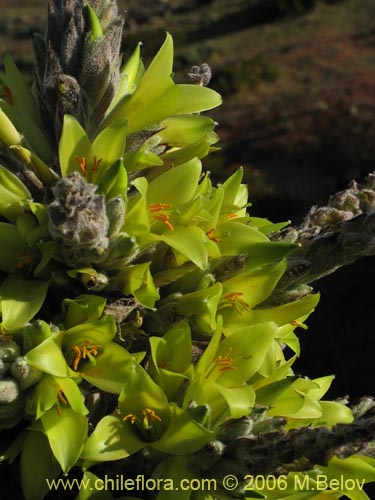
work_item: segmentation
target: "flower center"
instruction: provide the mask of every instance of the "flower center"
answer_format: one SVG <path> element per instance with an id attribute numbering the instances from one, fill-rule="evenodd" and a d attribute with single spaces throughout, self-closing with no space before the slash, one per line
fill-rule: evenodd
<path id="1" fill-rule="evenodd" d="M 206 234 L 210 240 L 216 242 L 216 243 L 220 243 L 222 241 L 221 238 L 217 237 L 216 238 L 214 234 L 216 230 L 216 228 L 213 228 L 206 232 Z"/>
<path id="2" fill-rule="evenodd" d="M 16 253 L 16 261 L 12 271 L 14 271 L 18 269 L 24 269 L 26 273 L 26 274 L 30 274 L 33 268 L 33 263 L 36 258 L 36 256 L 34 252 L 29 250 L 24 250 L 26 251 L 21 251 Z"/>
<path id="3" fill-rule="evenodd" d="M 243 292 L 230 292 L 224 296 L 224 298 L 227 302 L 226 306 L 227 305 L 231 306 L 233 309 L 237 311 L 240 316 L 243 316 L 243 311 L 250 312 L 250 308 L 249 304 L 244 301 L 244 300 L 240 297 L 244 295 Z"/>
<path id="4" fill-rule="evenodd" d="M 237 367 L 233 366 L 233 362 L 231 357 L 230 356 L 232 349 L 232 347 L 230 347 L 224 357 L 220 355 L 216 358 L 216 364 L 217 364 L 219 368 L 217 369 L 221 372 L 223 372 L 229 370 L 237 370 Z"/>
<path id="5" fill-rule="evenodd" d="M 162 420 L 155 412 L 155 411 L 149 408 L 144 408 L 141 412 L 141 416 L 131 413 L 123 417 L 123 421 L 128 421 L 138 429 L 144 438 L 148 441 L 154 441 L 160 438 L 163 431 L 161 424 Z"/>
<path id="6" fill-rule="evenodd" d="M 162 222 L 170 231 L 174 231 L 174 226 L 170 223 L 169 219 L 169 215 L 165 213 L 156 213 L 158 212 L 162 212 L 171 208 L 172 206 L 171 204 L 167 203 L 162 203 L 158 202 L 153 204 L 148 205 L 148 211 L 153 214 L 153 218 L 158 221 Z"/>
<path id="7" fill-rule="evenodd" d="M 81 157 L 77 155 L 75 159 L 79 166 L 83 177 L 87 179 L 87 181 L 92 182 L 95 178 L 97 172 L 99 168 L 102 161 L 102 159 L 97 159 L 96 155 L 94 158 L 91 173 L 88 170 L 88 165 L 86 157 L 84 156 Z"/>
<path id="8" fill-rule="evenodd" d="M 79 363 L 82 359 L 88 359 L 95 367 L 96 361 L 96 357 L 99 353 L 99 349 L 101 349 L 101 345 L 95 344 L 90 340 L 87 340 L 80 344 L 81 345 L 75 344 L 73 348 L 75 355 L 72 366 L 74 371 L 77 371 Z"/>

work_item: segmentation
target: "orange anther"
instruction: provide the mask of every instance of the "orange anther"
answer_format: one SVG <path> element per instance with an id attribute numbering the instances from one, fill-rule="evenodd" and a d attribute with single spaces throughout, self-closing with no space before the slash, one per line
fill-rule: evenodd
<path id="1" fill-rule="evenodd" d="M 172 225 L 169 221 L 169 216 L 166 214 L 161 214 L 157 215 L 154 215 L 154 219 L 159 221 L 163 223 L 170 231 L 174 231 L 174 227 Z"/>
<path id="2" fill-rule="evenodd" d="M 162 211 L 168 209 L 172 207 L 172 205 L 168 203 L 164 203 L 158 202 L 159 203 L 155 203 L 148 205 L 148 210 L 150 213 Z"/>
<path id="3" fill-rule="evenodd" d="M 230 220 L 237 217 L 237 214 L 235 213 L 232 213 L 228 214 L 225 218 L 226 221 Z"/>
<path id="4" fill-rule="evenodd" d="M 219 243 L 221 242 L 221 238 L 216 237 L 215 238 L 214 233 L 216 229 L 217 228 L 213 228 L 206 232 L 206 234 L 210 240 L 215 241 L 213 242 Z"/>
<path id="5" fill-rule="evenodd" d="M 236 369 L 238 368 L 233 366 L 232 358 L 230 356 L 232 349 L 232 347 L 230 347 L 227 352 L 225 356 L 223 356 L 219 355 L 216 360 L 216 364 L 217 363 L 219 367 L 219 371 L 222 372 L 229 370 L 238 370 Z"/>
<path id="6" fill-rule="evenodd" d="M 57 396 L 60 402 L 67 405 L 68 403 L 68 402 L 63 394 L 63 392 L 61 388 L 59 388 Z"/>
<path id="7" fill-rule="evenodd" d="M 235 310 L 236 310 L 242 317 L 243 313 L 241 310 L 240 306 L 247 312 L 251 311 L 250 310 L 250 306 L 245 301 L 241 299 L 241 296 L 243 296 L 243 292 L 232 292 L 227 294 L 224 297 Z"/>
<path id="8" fill-rule="evenodd" d="M 87 171 L 87 162 L 86 157 L 80 157 L 77 155 L 76 154 L 75 159 L 79 166 L 83 176 L 86 177 Z"/>

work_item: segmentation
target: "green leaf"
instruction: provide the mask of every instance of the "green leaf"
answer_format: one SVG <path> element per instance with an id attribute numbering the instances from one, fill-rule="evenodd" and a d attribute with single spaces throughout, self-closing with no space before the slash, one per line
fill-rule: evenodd
<path id="1" fill-rule="evenodd" d="M 36 157 L 39 158 L 41 163 L 45 165 L 45 162 L 49 163 L 52 162 L 54 153 L 50 144 L 42 128 L 38 124 L 35 119 L 26 114 L 22 111 L 18 111 L 16 115 L 17 123 L 17 129 L 22 133 L 26 140 L 25 142 L 27 143 L 32 151 L 30 155 L 31 159 L 34 161 Z"/>
<path id="2" fill-rule="evenodd" d="M 257 229 L 240 222 L 236 222 L 235 220 L 231 220 L 219 225 L 216 229 L 215 234 L 220 240 L 219 247 L 222 255 L 237 255 L 243 253 L 249 256 L 249 264 L 252 265 L 252 253 L 254 253 L 254 245 L 263 243 L 266 246 L 272 246 L 272 244 L 266 236 Z"/>
<path id="3" fill-rule="evenodd" d="M 137 81 L 142 68 L 142 64 L 140 54 L 140 49 L 141 43 L 138 44 L 130 57 L 126 61 L 122 67 L 120 71 L 120 79 L 117 90 L 116 94 L 106 112 L 106 118 L 119 102 L 123 98 L 128 94 L 132 94 L 135 90 Z"/>
<path id="4" fill-rule="evenodd" d="M 210 134 L 196 142 L 184 147 L 177 149 L 173 149 L 160 156 L 165 166 L 177 166 L 185 163 L 189 161 L 194 158 L 203 158 L 208 155 L 211 151 L 216 150 L 210 146 L 215 143 L 219 140 L 218 136 L 214 133 L 210 133 Z"/>
<path id="5" fill-rule="evenodd" d="M 374 463 L 369 463 L 368 459 L 372 459 L 369 457 L 358 455 L 353 455 L 349 457 L 342 459 L 335 456 L 331 458 L 327 467 L 319 466 L 323 473 L 325 475 L 330 479 L 338 478 L 342 477 L 347 478 L 357 479 L 362 482 L 363 480 L 366 482 L 375 482 L 375 468 Z"/>
<path id="6" fill-rule="evenodd" d="M 256 399 L 258 403 L 264 406 L 272 406 L 274 402 L 277 398 L 281 397 L 284 392 L 291 387 L 294 382 L 297 378 L 294 376 L 289 376 L 285 378 L 268 384 L 263 386 L 256 391 Z"/>
<path id="7" fill-rule="evenodd" d="M 48 410 L 41 418 L 43 427 L 54 455 L 64 473 L 68 472 L 76 463 L 82 451 L 84 443 L 86 439 L 88 430 L 88 422 L 86 417 L 77 413 L 69 407 L 62 405 L 60 409 L 61 414 L 58 413 L 55 408 Z"/>
<path id="8" fill-rule="evenodd" d="M 185 412 L 180 408 L 175 405 L 170 405 L 171 421 L 169 426 L 163 435 L 162 438 L 153 444 L 155 448 L 166 453 L 174 455 L 186 455 L 194 452 L 200 449 L 210 441 L 213 437 L 213 433 L 196 422 Z"/>
<path id="9" fill-rule="evenodd" d="M 31 320 L 41 307 L 45 299 L 50 282 L 35 280 L 27 280 L 16 274 L 12 274 L 4 280 L 0 288 L 0 293 L 2 305 L 2 324 L 4 328 L 14 328 L 19 327 Z"/>
<path id="10" fill-rule="evenodd" d="M 7 113 L 2 109 L 6 108 L 4 101 L 0 100 L 0 140 L 4 145 L 9 147 L 20 144 L 22 141 L 22 135 L 19 133 L 11 119 L 7 115 Z"/>
<path id="11" fill-rule="evenodd" d="M 324 425 L 331 426 L 335 425 L 338 423 L 353 423 L 353 414 L 350 408 L 338 402 L 332 401 L 319 401 L 322 413 L 320 418 L 317 420 L 324 423 Z"/>
<path id="12" fill-rule="evenodd" d="M 244 198 L 244 193 L 243 186 L 246 188 L 245 186 L 241 184 L 243 176 L 243 168 L 240 168 L 235 172 L 224 182 L 222 186 L 224 191 L 223 211 L 229 213 L 241 208 L 247 203 L 247 189 L 245 189 L 246 195 Z"/>
<path id="13" fill-rule="evenodd" d="M 320 400 L 328 390 L 332 383 L 334 379 L 334 375 L 329 375 L 331 376 L 319 377 L 321 378 L 316 378 L 313 380 L 318 387 L 314 388 L 309 391 L 309 396 L 317 400 Z"/>
<path id="14" fill-rule="evenodd" d="M 164 112 L 164 116 L 178 115 L 190 113 L 197 113 L 211 109 L 221 105 L 222 101 L 220 94 L 209 88 L 191 84 L 176 84 L 168 90 L 169 91 L 160 98 L 158 103 L 162 108 Z"/>
<path id="15" fill-rule="evenodd" d="M 104 298 L 96 295 L 81 295 L 74 299 L 64 299 L 62 303 L 62 309 L 64 316 L 64 325 L 66 329 L 72 328 L 72 327 L 88 321 L 94 321 L 98 319 L 102 316 L 105 307 L 106 301 Z"/>
<path id="16" fill-rule="evenodd" d="M 106 462 L 125 458 L 145 447 L 145 443 L 138 438 L 124 423 L 120 416 L 111 415 L 107 415 L 99 421 L 93 432 L 87 440 L 80 457 L 90 462 Z"/>
<path id="17" fill-rule="evenodd" d="M 199 320 L 199 326 L 207 333 L 212 333 L 216 326 L 216 316 L 218 305 L 222 295 L 222 287 L 221 283 L 217 283 L 211 287 L 198 290 L 194 292 L 188 293 L 179 298 L 177 306 L 178 312 L 186 316 L 191 316 L 196 315 Z"/>
<path id="18" fill-rule="evenodd" d="M 127 128 L 127 120 L 120 122 L 112 123 L 106 127 L 97 135 L 92 144 L 92 154 L 96 156 L 97 160 L 101 160 L 100 166 L 97 173 L 97 178 L 100 179 L 103 172 L 105 172 L 109 166 L 113 164 L 121 158 L 124 152 Z"/>
<path id="19" fill-rule="evenodd" d="M 161 240 L 166 243 L 175 250 L 183 255 L 190 260 L 201 269 L 206 269 L 208 264 L 208 258 L 207 249 L 204 241 L 205 235 L 201 229 L 197 227 L 176 227 L 174 231 L 167 231 L 161 236 Z M 183 262 L 178 262 L 179 264 L 183 264 Z"/>
<path id="20" fill-rule="evenodd" d="M 92 165 L 93 157 L 91 143 L 85 131 L 80 124 L 77 119 L 69 115 L 64 115 L 63 127 L 59 144 L 59 159 L 62 176 L 67 176 L 75 172 L 80 172 L 79 164 L 75 157 L 86 158 L 88 166 Z M 92 173 L 88 170 L 88 175 Z"/>
<path id="21" fill-rule="evenodd" d="M 311 313 L 319 302 L 320 294 L 316 292 L 316 294 L 307 295 L 300 299 L 280 306 L 265 308 L 261 308 L 253 310 L 250 319 L 253 324 L 262 322 L 263 321 L 273 321 L 281 326 L 303 317 L 305 317 Z"/>
<path id="22" fill-rule="evenodd" d="M 162 337 L 151 337 L 150 341 L 152 361 L 150 363 L 149 372 L 153 378 L 164 391 L 169 399 L 171 399 L 181 384 L 186 378 L 185 373 L 191 365 L 192 348 L 190 326 L 185 320 L 176 325 Z"/>
<path id="23" fill-rule="evenodd" d="M 51 329 L 49 325 L 44 321 L 40 320 L 36 320 L 30 324 L 26 325 L 13 334 L 18 344 L 22 346 L 22 351 L 24 354 L 41 343 L 46 339 L 52 335 Z"/>
<path id="24" fill-rule="evenodd" d="M 86 3 L 85 8 L 89 15 L 88 18 L 89 16 L 90 31 L 91 39 L 95 41 L 102 37 L 104 34 L 99 20 L 94 9 L 89 5 L 91 4 L 87 4 Z"/>
<path id="25" fill-rule="evenodd" d="M 114 276 L 110 281 L 110 288 L 119 290 L 126 295 L 133 295 L 140 303 L 146 307 L 153 308 L 156 300 L 160 298 L 159 294 L 154 284 L 150 270 L 150 262 L 144 263 L 126 267 Z"/>
<path id="26" fill-rule="evenodd" d="M 15 225 L 3 222 L 0 222 L 0 271 L 4 272 L 9 273 L 13 272 L 19 256 L 21 251 L 25 250 L 25 243 L 18 231 Z"/>
<path id="27" fill-rule="evenodd" d="M 22 111 L 28 115 L 33 120 L 37 123 L 39 122 L 39 117 L 35 100 L 31 90 L 22 74 L 19 70 L 13 59 L 9 53 L 6 53 L 3 58 L 3 62 L 5 70 L 5 74 L 3 78 L 7 86 L 9 87 L 12 94 L 13 105 L 17 111 Z"/>
<path id="28" fill-rule="evenodd" d="M 121 100 L 104 121 L 104 126 L 110 121 L 115 121 L 120 117 L 125 116 L 128 120 L 130 134 L 140 130 L 149 125 L 157 123 L 172 115 L 194 113 L 210 109 L 221 104 L 221 96 L 213 90 L 204 87 L 193 85 L 176 85 L 171 78 L 173 61 L 173 43 L 172 38 L 168 33 L 165 41 L 140 81 L 134 94 L 125 99 Z"/>
<path id="29" fill-rule="evenodd" d="M 188 322 L 186 321 L 182 321 L 177 324 L 162 337 L 150 337 L 151 355 L 156 367 L 163 366 L 174 372 L 182 373 L 187 369 L 191 362 L 191 351 L 192 347 L 191 340 L 191 334 Z"/>
<path id="30" fill-rule="evenodd" d="M 91 384 L 106 392 L 114 394 L 120 394 L 129 373 L 129 363 L 134 359 L 122 346 L 112 343 L 105 345 L 96 358 L 96 363 L 92 364 L 89 362 L 81 363 L 79 369 L 79 374 Z"/>
<path id="31" fill-rule="evenodd" d="M 163 160 L 157 155 L 148 149 L 147 144 L 145 144 L 137 150 L 133 152 L 129 153 L 125 153 L 123 157 L 127 172 L 132 172 L 144 169 L 155 166 L 163 166 Z"/>
<path id="32" fill-rule="evenodd" d="M 170 169 L 157 177 L 149 184 L 147 192 L 147 202 L 150 204 L 161 202 L 170 204 L 174 207 L 183 205 L 191 201 L 196 191 L 202 169 L 201 163 L 198 159 L 194 159 L 186 163 L 175 168 Z"/>
<path id="33" fill-rule="evenodd" d="M 136 415 L 141 415 L 142 410 L 146 408 L 150 408 L 164 421 L 168 418 L 169 412 L 168 401 L 162 389 L 158 386 L 141 366 L 135 363 L 130 364 L 132 365 L 128 365 L 128 376 L 118 400 L 119 407 L 123 415 L 133 414 Z"/>
<path id="34" fill-rule="evenodd" d="M 19 233 L 21 237 L 25 240 L 29 234 L 31 232 L 38 228 L 38 224 L 36 219 L 32 214 L 28 213 L 23 213 L 17 217 L 16 226 Z"/>
<path id="35" fill-rule="evenodd" d="M 181 115 L 179 116 L 173 116 L 166 119 L 162 122 L 163 129 L 157 133 L 163 144 L 167 144 L 172 147 L 178 147 L 180 148 L 197 142 L 212 132 L 215 126 L 215 122 L 210 118 L 200 115 Z"/>
<path id="36" fill-rule="evenodd" d="M 42 432 L 29 430 L 26 437 L 22 451 L 20 468 L 21 472 L 22 488 L 25 500 L 32 500 L 41 499 L 45 497 L 49 491 L 48 481 L 51 481 L 59 476 L 60 468 L 58 463 L 53 455 L 46 436 Z"/>
<path id="37" fill-rule="evenodd" d="M 37 420 L 48 410 L 57 404 L 58 398 L 59 386 L 55 378 L 49 375 L 44 375 L 42 379 L 34 386 L 29 397 L 27 398 L 26 405 L 26 413 L 30 415 L 34 415 Z"/>
<path id="38" fill-rule="evenodd" d="M 234 369 L 221 372 L 218 365 L 215 372 L 217 378 L 217 382 L 227 386 L 241 385 L 258 371 L 264 360 L 268 351 L 272 345 L 277 331 L 275 323 L 270 322 L 268 323 L 263 323 L 246 327 L 231 334 L 220 343 L 217 352 L 217 356 L 225 357 L 229 356 L 232 361 Z"/>
<path id="39" fill-rule="evenodd" d="M 220 344 L 222 333 L 222 328 L 223 326 L 222 321 L 222 317 L 218 317 L 217 327 L 211 338 L 210 342 L 197 363 L 195 371 L 197 376 L 205 377 L 216 357 L 218 349 Z"/>
<path id="40" fill-rule="evenodd" d="M 106 195 L 107 199 L 113 198 L 119 195 L 125 197 L 127 188 L 128 182 L 127 172 L 124 166 L 122 158 L 112 164 L 104 173 L 100 178 L 98 182 L 98 192 Z"/>
<path id="41" fill-rule="evenodd" d="M 63 342 L 64 350 L 67 350 L 73 347 L 73 345 L 87 341 L 87 340 L 104 345 L 112 341 L 116 333 L 117 329 L 115 319 L 110 315 L 105 315 L 96 320 L 91 320 L 74 326 L 65 331 L 63 335 Z"/>
<path id="42" fill-rule="evenodd" d="M 52 161 L 53 152 L 50 144 L 42 130 L 36 103 L 32 92 L 18 68 L 9 54 L 5 54 L 4 59 L 5 72 L 4 79 L 11 92 L 13 101 L 12 106 L 14 111 L 12 120 L 16 127 L 24 136 L 26 140 L 34 151 L 47 162 Z"/>
<path id="43" fill-rule="evenodd" d="M 33 273 L 34 277 L 38 277 L 43 278 L 41 274 L 51 260 L 53 256 L 55 249 L 55 243 L 51 241 L 35 243 L 36 248 L 41 252 L 41 258 Z"/>
<path id="44" fill-rule="evenodd" d="M 43 342 L 27 353 L 26 358 L 27 363 L 36 368 L 46 373 L 60 377 L 65 377 L 74 374 L 69 368 L 61 350 L 61 346 L 63 334 L 62 332 L 52 335 L 45 340 Z"/>
<path id="45" fill-rule="evenodd" d="M 71 378 L 67 378 L 55 377 L 55 380 L 58 385 L 59 391 L 61 390 L 66 398 L 66 399 L 72 410 L 78 414 L 83 415 L 87 415 L 89 412 L 84 403 L 84 397 L 79 388 L 75 380 Z"/>
<path id="46" fill-rule="evenodd" d="M 245 385 L 241 387 L 228 388 L 223 386 L 218 383 L 215 383 L 216 388 L 219 393 L 223 396 L 228 406 L 230 417 L 236 419 L 241 418 L 248 415 L 254 405 L 255 401 L 255 391 L 251 386 Z"/>
<path id="47" fill-rule="evenodd" d="M 273 399 L 272 406 L 268 412 L 269 416 L 287 416 L 293 418 L 312 418 L 321 417 L 322 414 L 320 404 L 308 396 L 309 390 L 315 388 L 316 386 L 313 381 L 306 379 L 298 378 L 283 392 Z"/>
<path id="48" fill-rule="evenodd" d="M 31 194 L 24 184 L 21 182 L 17 176 L 0 164 L 0 215 L 2 215 L 12 222 L 16 221 L 18 216 L 23 212 L 20 202 L 27 199 L 31 199 Z"/>

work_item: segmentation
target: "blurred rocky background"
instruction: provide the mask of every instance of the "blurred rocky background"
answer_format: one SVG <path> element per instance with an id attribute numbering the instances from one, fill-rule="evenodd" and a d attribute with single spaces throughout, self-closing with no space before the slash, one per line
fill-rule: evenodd
<path id="1" fill-rule="evenodd" d="M 325 204 L 331 194 L 344 188 L 351 179 L 362 180 L 367 173 L 375 169 L 374 139 L 375 69 L 374 0 L 118 0 L 119 6 L 126 14 L 126 29 L 123 41 L 123 52 L 128 56 L 139 41 L 143 42 L 142 52 L 146 65 L 163 42 L 166 29 L 173 35 L 175 43 L 175 80 L 186 83 L 191 66 L 205 62 L 211 66 L 213 74 L 210 86 L 223 95 L 224 104 L 209 114 L 217 121 L 222 149 L 205 160 L 205 166 L 219 183 L 242 164 L 253 204 L 252 213 L 275 221 L 292 220 L 294 224 L 300 223 L 311 205 Z M 375 258 L 367 258 L 316 283 L 315 288 L 322 293 L 321 303 L 308 321 L 309 331 L 301 331 L 302 353 L 295 370 L 311 377 L 335 373 L 337 378 L 327 397 L 349 394 L 354 398 L 366 394 L 375 394 Z M 9 49 L 23 71 L 32 77 L 33 60 L 30 33 L 43 30 L 47 9 L 47 0 L 0 0 L 0 54 Z"/>

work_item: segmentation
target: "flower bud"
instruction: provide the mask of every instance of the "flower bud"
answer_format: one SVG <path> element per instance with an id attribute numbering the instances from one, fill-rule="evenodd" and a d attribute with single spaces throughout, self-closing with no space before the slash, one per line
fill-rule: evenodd
<path id="1" fill-rule="evenodd" d="M 20 354 L 20 350 L 18 345 L 8 336 L 4 335 L 0 335 L 0 360 L 6 363 L 13 362 Z"/>
<path id="2" fill-rule="evenodd" d="M 18 356 L 11 366 L 11 373 L 19 383 L 22 390 L 24 390 L 38 382 L 42 376 L 42 372 L 39 370 L 29 365 L 24 357 Z"/>

